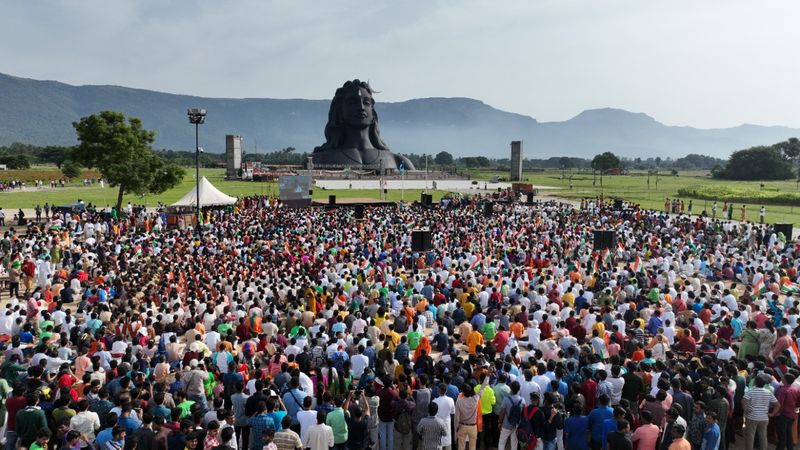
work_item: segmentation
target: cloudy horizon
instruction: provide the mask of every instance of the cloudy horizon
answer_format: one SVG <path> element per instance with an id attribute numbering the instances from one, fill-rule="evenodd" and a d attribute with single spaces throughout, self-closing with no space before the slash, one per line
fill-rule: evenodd
<path id="1" fill-rule="evenodd" d="M 368 79 L 379 92 L 377 101 L 393 102 L 426 97 L 466 97 L 478 99 L 496 108 L 533 117 L 542 122 L 566 120 L 588 109 L 610 107 L 646 113 L 664 124 L 705 128 L 725 128 L 747 123 L 800 127 L 800 119 L 792 106 L 800 99 L 794 75 L 800 67 L 794 51 L 800 41 L 800 31 L 792 23 L 800 14 L 800 3 L 754 4 L 741 0 L 698 2 L 684 0 L 666 3 L 626 1 L 514 1 L 491 3 L 474 0 L 415 2 L 316 2 L 242 1 L 231 5 L 210 1 L 89 1 L 45 0 L 36 2 L 8 2 L 0 6 L 0 36 L 6 41 L 0 72 L 26 78 L 54 80 L 76 85 L 115 85 L 203 97 L 329 99 L 345 79 Z"/>

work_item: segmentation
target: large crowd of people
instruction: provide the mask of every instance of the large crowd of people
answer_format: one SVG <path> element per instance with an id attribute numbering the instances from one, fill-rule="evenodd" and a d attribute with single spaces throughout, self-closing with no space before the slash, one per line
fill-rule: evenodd
<path id="1" fill-rule="evenodd" d="M 352 208 L 287 208 L 266 197 L 243 198 L 235 207 L 206 211 L 198 228 L 169 229 L 163 210 L 138 209 L 120 217 L 88 211 L 47 214 L 41 223 L 5 230 L 0 250 L 8 274 L 1 302 L 0 420 L 6 449 L 181 450 L 436 450 L 440 449 L 561 450 L 725 450 L 735 443 L 746 449 L 765 448 L 773 437 L 780 450 L 793 448 L 800 402 L 800 367 L 797 360 L 800 246 L 766 226 L 655 211 L 593 199 L 576 206 L 554 202 L 524 203 L 505 193 L 487 210 L 483 196 L 453 196 L 432 207 L 409 205 L 367 207 L 364 220 L 355 220 Z M 431 229 L 432 250 L 412 249 L 412 229 Z M 613 231 L 617 242 L 610 248 L 594 248 L 594 230 Z"/>

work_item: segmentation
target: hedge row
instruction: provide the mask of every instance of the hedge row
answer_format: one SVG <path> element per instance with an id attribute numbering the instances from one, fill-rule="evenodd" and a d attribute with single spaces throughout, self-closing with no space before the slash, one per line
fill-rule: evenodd
<path id="1" fill-rule="evenodd" d="M 771 190 L 738 189 L 733 187 L 723 186 L 703 186 L 699 187 L 695 187 L 679 188 L 678 195 L 684 197 L 690 197 L 703 200 L 737 202 L 755 204 L 765 204 L 795 206 L 800 206 L 800 192 L 786 192 Z"/>

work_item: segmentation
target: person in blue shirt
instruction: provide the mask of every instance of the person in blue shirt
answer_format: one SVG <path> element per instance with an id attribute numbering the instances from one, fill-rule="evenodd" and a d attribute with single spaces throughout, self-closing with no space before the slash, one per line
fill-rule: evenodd
<path id="1" fill-rule="evenodd" d="M 99 448 L 103 448 L 105 443 L 113 439 L 112 431 L 114 427 L 117 423 L 118 417 L 116 413 L 108 413 L 106 417 L 104 418 L 105 422 L 106 428 L 96 434 L 95 443 Z"/>
<path id="2" fill-rule="evenodd" d="M 299 388 L 299 379 L 295 377 L 290 380 L 290 389 L 284 393 L 282 400 L 287 412 L 287 415 L 291 417 L 293 421 L 293 425 L 298 425 L 297 414 L 302 408 L 303 401 L 307 394 Z"/>
<path id="3" fill-rule="evenodd" d="M 717 420 L 716 413 L 712 411 L 706 413 L 705 418 L 707 426 L 702 439 L 701 450 L 718 450 L 720 442 L 720 429 Z"/>
<path id="4" fill-rule="evenodd" d="M 589 427 L 591 432 L 591 446 L 593 450 L 601 449 L 603 445 L 604 431 L 604 422 L 608 419 L 613 419 L 614 415 L 612 408 L 609 405 L 610 399 L 607 395 L 603 394 L 598 399 L 598 406 L 591 411 L 588 416 Z"/>
<path id="5" fill-rule="evenodd" d="M 279 407 L 283 407 L 280 403 L 280 399 L 276 396 L 268 399 L 266 403 L 267 409 L 267 414 L 271 417 L 275 427 L 275 432 L 278 432 L 282 430 L 282 426 L 281 426 L 283 419 L 287 414 L 287 412 Z"/>
<path id="6" fill-rule="evenodd" d="M 571 415 L 565 420 L 564 427 L 564 435 L 566 442 L 566 450 L 588 450 L 588 444 L 587 436 L 589 429 L 589 424 L 587 416 L 582 415 L 582 407 L 578 404 L 574 404 Z"/>
<path id="7" fill-rule="evenodd" d="M 619 430 L 619 422 L 625 418 L 625 410 L 621 408 L 616 408 L 613 413 L 613 417 L 610 419 L 606 419 L 603 421 L 602 440 L 603 449 L 608 449 L 607 444 L 607 440 L 609 433 Z"/>

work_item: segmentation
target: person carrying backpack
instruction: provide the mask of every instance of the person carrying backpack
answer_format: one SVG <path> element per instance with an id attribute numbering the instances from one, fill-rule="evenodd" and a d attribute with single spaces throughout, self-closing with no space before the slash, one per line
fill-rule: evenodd
<path id="1" fill-rule="evenodd" d="M 416 406 L 416 402 L 406 389 L 401 389 L 399 393 L 399 399 L 395 401 L 393 405 L 395 413 L 394 430 L 394 448 L 412 448 L 413 426 L 412 413 Z"/>
<path id="2" fill-rule="evenodd" d="M 524 405 L 523 398 L 519 395 L 520 385 L 518 381 L 513 381 L 510 385 L 510 394 L 505 397 L 502 402 L 499 414 L 499 420 L 501 423 L 501 430 L 497 449 L 504 450 L 507 441 L 510 436 L 510 445 L 511 450 L 518 450 L 518 442 L 517 429 L 522 421 Z"/>
<path id="3" fill-rule="evenodd" d="M 543 414 L 539 407 L 539 394 L 534 392 L 530 394 L 530 404 L 523 408 L 520 422 L 516 430 L 516 436 L 518 441 L 524 443 L 525 447 L 524 450 L 531 450 L 535 448 L 541 431 L 541 425 L 544 419 Z"/>

